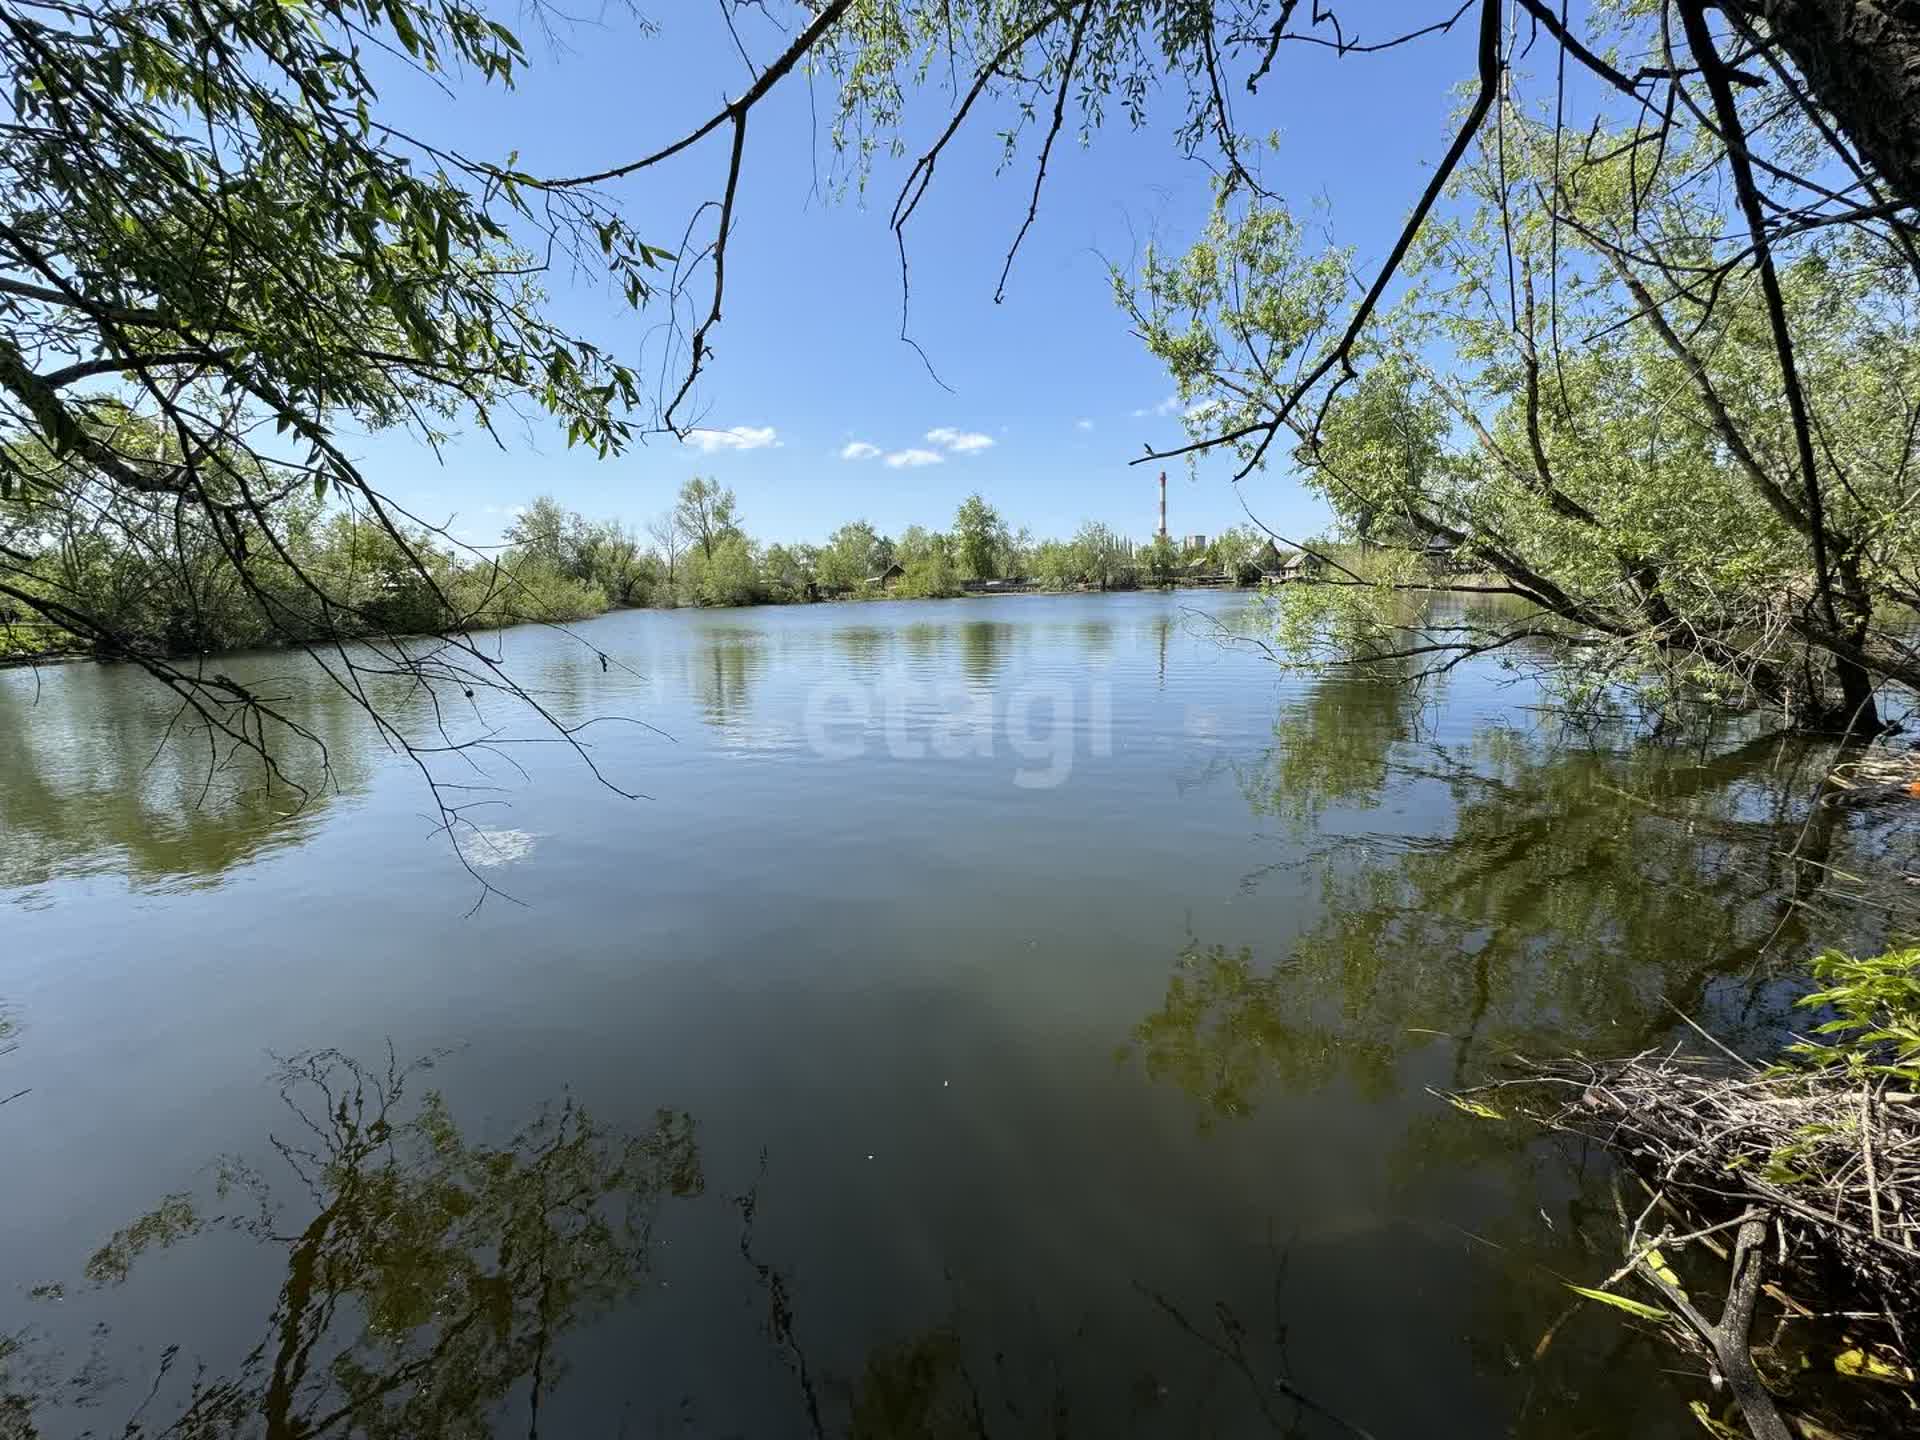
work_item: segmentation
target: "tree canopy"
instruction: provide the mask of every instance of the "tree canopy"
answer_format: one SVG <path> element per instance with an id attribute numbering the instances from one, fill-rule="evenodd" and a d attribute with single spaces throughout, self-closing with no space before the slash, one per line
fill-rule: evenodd
<path id="1" fill-rule="evenodd" d="M 1874 732 L 1881 686 L 1920 692 L 1920 660 L 1907 635 L 1920 542 L 1913 447 L 1920 362 L 1915 258 L 1906 234 L 1801 223 L 1771 240 L 1770 285 L 1745 267 L 1755 247 L 1713 169 L 1722 141 L 1702 129 L 1670 135 L 1660 163 L 1642 157 L 1631 130 L 1593 133 L 1579 156 L 1558 156 L 1551 122 L 1505 106 L 1456 173 L 1451 212 L 1432 220 L 1406 264 L 1406 289 L 1288 423 L 1292 462 L 1350 532 L 1375 547 L 1365 571 L 1341 564 L 1325 586 L 1284 591 L 1289 631 L 1324 660 L 1422 659 L 1424 674 L 1490 650 L 1550 657 L 1586 696 L 1621 685 L 1662 711 L 1687 698 L 1761 704 L 1810 727 Z M 1270 422 L 1329 348 L 1348 285 L 1349 255 L 1318 245 L 1280 202 L 1224 185 L 1202 237 L 1182 255 L 1150 253 L 1137 274 L 1116 277 L 1123 304 L 1186 394 L 1206 396 L 1195 428 L 1226 435 L 1248 465 L 1265 464 Z M 1799 407 L 1781 403 L 1781 335 L 1789 336 Z M 1809 467 L 1799 445 L 1802 423 L 1817 445 Z"/>

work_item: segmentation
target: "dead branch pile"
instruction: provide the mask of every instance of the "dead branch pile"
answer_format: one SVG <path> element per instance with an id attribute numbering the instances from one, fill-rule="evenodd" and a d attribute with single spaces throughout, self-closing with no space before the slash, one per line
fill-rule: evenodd
<path id="1" fill-rule="evenodd" d="M 1574 1088 L 1574 1099 L 1541 1117 L 1554 1127 L 1592 1137 L 1632 1160 L 1657 1190 L 1685 1196 L 1703 1213 L 1761 1210 L 1773 1220 L 1777 1237 L 1776 1272 L 1788 1289 L 1838 1310 L 1880 1312 L 1902 1351 L 1911 1356 L 1909 1327 L 1920 1312 L 1920 1097 L 1884 1078 L 1856 1078 L 1843 1068 L 1792 1071 L 1737 1068 L 1733 1062 L 1660 1051 L 1610 1063 L 1566 1060 L 1531 1066 L 1538 1078 Z"/>
<path id="2" fill-rule="evenodd" d="M 1830 772 L 1820 803 L 1830 806 L 1857 806 L 1895 800 L 1920 799 L 1920 746 L 1904 750 L 1876 749 L 1861 758 L 1840 764 Z"/>

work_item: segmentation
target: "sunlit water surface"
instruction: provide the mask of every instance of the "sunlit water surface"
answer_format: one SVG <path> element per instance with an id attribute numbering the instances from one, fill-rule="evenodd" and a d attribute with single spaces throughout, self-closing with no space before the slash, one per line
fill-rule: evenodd
<path id="1" fill-rule="evenodd" d="M 347 1435 L 1069 1435 L 1680 1436 L 1694 1433 L 1684 1364 L 1592 1306 L 1568 1319 L 1564 1278 L 1594 1283 L 1619 1259 L 1601 1159 L 1456 1110 L 1433 1094 L 1489 1078 L 1514 1051 L 1626 1053 L 1669 1035 L 1678 1005 L 1741 1041 L 1766 1042 L 1785 998 L 1770 969 L 1813 943 L 1820 874 L 1780 852 L 1836 864 L 1877 843 L 1871 816 L 1804 809 L 1822 755 L 1768 742 L 1634 750 L 1564 730 L 1505 669 L 1467 666 L 1422 693 L 1349 679 L 1292 679 L 1217 633 L 1244 620 L 1245 596 L 1145 594 L 610 615 L 569 638 L 534 628 L 488 639 L 544 703 L 579 731 L 603 777 L 524 713 L 488 710 L 507 745 L 434 761 L 464 819 L 450 844 L 420 772 L 289 654 L 233 658 L 228 672 L 284 702 L 328 748 L 330 788 L 293 741 L 286 761 L 316 787 L 304 806 L 180 728 L 163 693 L 132 670 L 80 667 L 0 675 L 0 1093 L 0 1199 L 0 1433 Z"/>

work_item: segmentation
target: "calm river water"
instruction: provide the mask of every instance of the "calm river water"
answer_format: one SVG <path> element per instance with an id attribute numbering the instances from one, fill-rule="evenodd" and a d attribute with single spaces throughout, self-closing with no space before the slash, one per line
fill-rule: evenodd
<path id="1" fill-rule="evenodd" d="M 0 1434 L 478 1435 L 1692 1436 L 1699 1383 L 1606 1311 L 1569 1309 L 1564 1279 L 1596 1284 L 1619 1259 L 1602 1159 L 1458 1112 L 1430 1093 L 1485 1079 L 1513 1051 L 1626 1053 L 1672 1033 L 1670 1000 L 1739 1042 L 1766 1043 L 1785 998 L 1766 976 L 1819 937 L 1820 870 L 1778 858 L 1790 846 L 1833 866 L 1876 844 L 1871 817 L 1803 808 L 1823 756 L 1770 742 L 1631 751 L 1565 732 L 1500 668 L 1464 669 L 1425 695 L 1349 680 L 1282 679 L 1262 657 L 1218 643 L 1245 597 L 1145 594 L 610 615 L 579 630 L 612 661 L 541 629 L 490 639 L 560 716 L 631 715 L 580 732 L 616 793 L 525 716 L 500 720 L 532 743 L 440 761 L 468 809 L 458 852 L 435 829 L 421 774 L 287 654 L 221 662 L 286 703 L 328 746 L 335 784 L 302 807 L 180 735 L 155 758 L 171 714 L 158 687 L 124 667 L 0 674 L 0 1014 L 0 1206 Z"/>

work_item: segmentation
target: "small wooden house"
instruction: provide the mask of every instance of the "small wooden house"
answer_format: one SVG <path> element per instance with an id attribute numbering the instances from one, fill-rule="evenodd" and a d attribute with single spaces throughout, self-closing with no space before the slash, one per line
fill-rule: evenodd
<path id="1" fill-rule="evenodd" d="M 862 584 L 869 590 L 892 590 L 904 574 L 904 567 L 897 562 L 890 564 L 882 571 L 875 575 L 867 577 Z"/>
<path id="2" fill-rule="evenodd" d="M 1270 568 L 1263 563 L 1262 570 L 1263 578 L 1274 583 L 1317 580 L 1321 576 L 1324 566 L 1320 558 L 1303 551 L 1296 550 L 1277 556 L 1275 565 Z"/>

